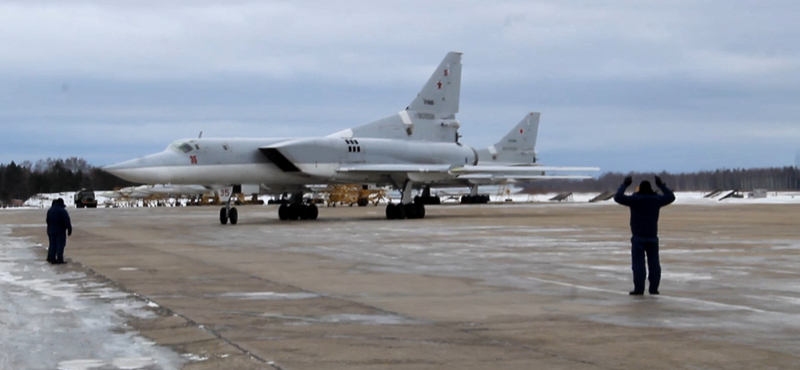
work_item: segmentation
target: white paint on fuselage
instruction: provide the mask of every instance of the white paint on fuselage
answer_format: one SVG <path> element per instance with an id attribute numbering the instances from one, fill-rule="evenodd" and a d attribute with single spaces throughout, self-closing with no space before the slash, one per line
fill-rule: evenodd
<path id="1" fill-rule="evenodd" d="M 294 184 L 303 179 L 299 176 L 287 174 L 270 163 L 253 163 L 249 164 L 182 165 L 170 166 L 157 166 L 116 170 L 112 173 L 128 181 L 146 183 L 195 184 L 202 185 L 237 184 L 270 184 L 281 185 Z"/>

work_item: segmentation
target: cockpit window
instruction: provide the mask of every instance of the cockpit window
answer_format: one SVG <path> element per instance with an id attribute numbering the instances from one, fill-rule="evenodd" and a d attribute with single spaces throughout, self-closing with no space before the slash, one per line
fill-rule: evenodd
<path id="1" fill-rule="evenodd" d="M 186 153 L 191 152 L 194 148 L 189 143 L 185 142 L 176 142 L 171 144 L 168 148 L 181 153 Z"/>

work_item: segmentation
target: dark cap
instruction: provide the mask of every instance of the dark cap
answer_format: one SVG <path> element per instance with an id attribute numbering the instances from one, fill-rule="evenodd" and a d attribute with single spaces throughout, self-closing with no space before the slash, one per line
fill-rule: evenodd
<path id="1" fill-rule="evenodd" d="M 640 183 L 637 193 L 640 194 L 649 195 L 656 194 L 653 190 L 651 184 L 648 180 L 645 180 Z"/>

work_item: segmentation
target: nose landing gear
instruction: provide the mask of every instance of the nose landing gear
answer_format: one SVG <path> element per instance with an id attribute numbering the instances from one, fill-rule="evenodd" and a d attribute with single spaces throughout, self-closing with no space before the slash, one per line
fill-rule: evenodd
<path id="1" fill-rule="evenodd" d="M 231 224 L 234 225 L 238 223 L 238 212 L 236 208 L 232 207 L 228 209 L 224 207 L 220 209 L 220 221 L 222 225 L 226 225 L 229 220 Z"/>

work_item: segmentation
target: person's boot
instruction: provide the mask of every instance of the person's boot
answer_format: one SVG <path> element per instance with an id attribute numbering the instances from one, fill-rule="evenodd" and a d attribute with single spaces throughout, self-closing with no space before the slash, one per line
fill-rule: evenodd
<path id="1" fill-rule="evenodd" d="M 643 295 L 644 293 L 644 291 L 640 291 L 634 290 L 629 292 L 629 295 Z"/>
<path id="2" fill-rule="evenodd" d="M 660 294 L 658 290 L 649 290 L 649 294 L 654 295 L 658 295 Z"/>

